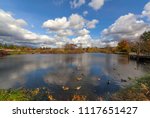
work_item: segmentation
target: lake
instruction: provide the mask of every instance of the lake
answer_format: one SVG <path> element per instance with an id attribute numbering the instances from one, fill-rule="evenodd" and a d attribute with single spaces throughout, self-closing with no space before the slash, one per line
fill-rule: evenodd
<path id="1" fill-rule="evenodd" d="M 111 94 L 116 92 L 122 88 L 126 87 L 132 84 L 135 79 L 144 75 L 150 72 L 150 64 L 146 63 L 141 64 L 134 61 L 128 60 L 128 57 L 124 55 L 107 54 L 97 53 L 90 54 L 84 53 L 86 54 L 56 54 L 28 55 L 18 55 L 2 57 L 0 59 L 0 89 L 19 88 L 23 87 L 29 89 L 39 88 L 43 87 L 48 88 L 53 95 L 59 100 L 66 100 L 72 95 L 84 95 L 88 97 L 88 100 L 96 100 L 96 98 L 100 96 L 105 98 L 106 101 Z M 66 91 L 62 90 L 63 86 L 70 89 Z"/>

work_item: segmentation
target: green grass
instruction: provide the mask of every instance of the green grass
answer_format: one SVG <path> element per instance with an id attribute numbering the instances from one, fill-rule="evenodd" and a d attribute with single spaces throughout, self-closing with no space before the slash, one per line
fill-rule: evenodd
<path id="1" fill-rule="evenodd" d="M 22 88 L 18 88 L 20 89 L 7 89 L 9 90 L 0 89 L 0 101 L 53 101 L 55 100 L 53 96 L 50 93 L 48 89 L 44 88 L 28 89 Z"/>
<path id="2" fill-rule="evenodd" d="M 112 95 L 111 100 L 116 101 L 146 101 L 148 100 L 149 102 L 150 98 L 150 75 L 149 75 L 142 77 L 136 80 L 135 83 L 134 85 L 133 83 L 133 85 L 122 90 Z"/>
<path id="3" fill-rule="evenodd" d="M 15 90 L 10 89 L 8 90 L 0 90 L 0 101 L 27 101 L 32 99 L 30 98 L 29 94 L 26 94 L 28 93 L 24 90 L 22 89 L 13 89 Z"/>

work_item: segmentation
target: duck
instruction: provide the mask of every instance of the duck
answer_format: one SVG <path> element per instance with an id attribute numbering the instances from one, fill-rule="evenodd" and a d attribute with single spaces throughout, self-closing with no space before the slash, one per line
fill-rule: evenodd
<path id="1" fill-rule="evenodd" d="M 79 90 L 81 89 L 81 86 L 79 86 L 74 89 Z"/>
<path id="2" fill-rule="evenodd" d="M 62 86 L 62 88 L 64 91 L 68 91 L 69 89 L 70 88 L 66 86 Z"/>
<path id="3" fill-rule="evenodd" d="M 121 79 L 121 82 L 127 82 L 127 80 Z"/>
<path id="4" fill-rule="evenodd" d="M 110 80 L 108 80 L 107 83 L 108 86 L 110 84 Z"/>
<path id="5" fill-rule="evenodd" d="M 79 77 L 75 80 L 81 81 L 82 79 L 83 78 Z"/>

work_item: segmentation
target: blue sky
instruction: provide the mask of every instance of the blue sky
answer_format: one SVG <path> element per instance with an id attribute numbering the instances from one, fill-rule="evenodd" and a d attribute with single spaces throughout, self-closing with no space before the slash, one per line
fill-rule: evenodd
<path id="1" fill-rule="evenodd" d="M 105 42 L 114 43 L 113 41 L 117 42 L 119 39 L 121 34 L 113 34 L 118 32 L 111 31 L 116 28 L 121 28 L 116 25 L 112 26 L 115 22 L 122 23 L 124 19 L 128 20 L 131 19 L 132 21 L 131 23 L 136 25 L 137 21 L 141 22 L 141 24 L 138 23 L 139 27 L 141 27 L 144 29 L 141 31 L 131 31 L 134 36 L 134 34 L 138 37 L 145 30 L 149 30 L 149 17 L 150 9 L 150 5 L 148 5 L 149 0 L 96 0 L 0 0 L 0 8 L 3 12 L 3 14 L 11 14 L 13 20 L 21 19 L 25 21 L 27 25 L 23 26 L 18 26 L 21 28 L 29 31 L 40 37 L 40 35 L 49 36 L 42 42 L 41 40 L 37 43 L 34 41 L 29 40 L 29 45 L 36 45 L 40 46 L 43 45 L 47 46 L 50 43 L 56 46 L 55 42 L 61 42 L 57 44 L 63 45 L 65 43 L 82 43 L 87 42 L 82 45 L 86 45 L 90 46 L 92 42 L 93 45 L 98 43 L 105 44 Z M 88 26 L 84 26 L 78 29 L 77 27 L 75 33 L 73 29 L 75 28 L 71 29 L 72 34 L 64 36 L 61 41 L 59 32 L 68 32 L 72 26 L 69 26 L 65 29 L 61 29 L 61 31 L 57 29 L 52 29 L 54 28 L 50 23 L 58 17 L 61 21 L 64 16 L 67 20 L 66 22 L 70 23 L 69 19 L 73 14 L 79 15 L 73 18 L 79 17 L 85 20 L 84 25 L 88 25 L 88 23 L 93 23 L 94 27 L 90 28 Z M 9 36 L 9 40 L 5 37 L 0 37 L 1 41 L 8 43 L 22 44 L 28 44 L 28 40 L 29 39 L 25 39 L 22 43 L 19 38 L 13 42 Z M 130 27 L 130 21 L 124 21 L 126 27 Z M 78 31 L 84 29 L 85 34 L 81 35 Z M 123 38 L 133 39 L 133 36 L 129 36 L 124 36 Z M 120 33 L 127 32 L 127 29 L 122 28 L 122 32 Z M 138 30 L 134 26 L 129 29 Z M 51 41 L 45 41 L 49 37 Z M 119 19 L 122 15 L 124 18 Z M 43 26 L 46 21 L 47 25 Z M 86 11 L 86 15 L 82 14 Z M 97 22 L 92 21 L 95 19 Z M 145 10 L 146 5 L 148 6 Z M 59 21 L 54 23 L 57 24 Z M 49 19 L 51 22 L 48 22 Z M 146 12 L 145 14 L 142 12 Z M 16 37 L 12 36 L 14 38 Z"/>

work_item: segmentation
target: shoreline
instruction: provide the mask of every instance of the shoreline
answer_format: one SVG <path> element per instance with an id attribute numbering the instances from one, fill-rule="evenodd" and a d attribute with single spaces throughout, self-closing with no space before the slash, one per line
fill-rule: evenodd
<path id="1" fill-rule="evenodd" d="M 69 50 L 63 49 L 36 49 L 28 50 L 24 50 L 16 49 L 18 50 L 8 49 L 1 49 L 0 52 L 0 57 L 3 57 L 9 55 L 15 55 L 30 54 L 77 54 L 92 53 L 97 53 L 112 54 L 118 54 L 116 53 L 115 52 L 104 49 L 93 50 L 77 49 L 72 49 L 74 50 L 68 49 Z"/>
<path id="2" fill-rule="evenodd" d="M 123 89 L 116 93 L 111 96 L 111 100 L 114 101 L 150 101 L 150 74 L 139 78 L 138 79 L 133 81 L 134 82 L 133 85 L 130 86 L 124 89 Z"/>

